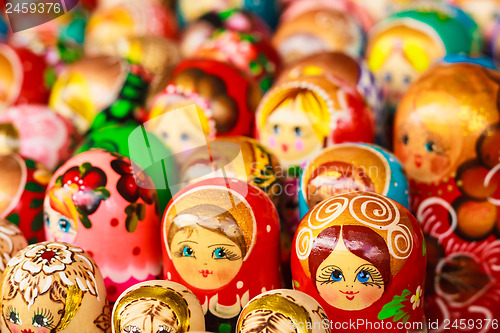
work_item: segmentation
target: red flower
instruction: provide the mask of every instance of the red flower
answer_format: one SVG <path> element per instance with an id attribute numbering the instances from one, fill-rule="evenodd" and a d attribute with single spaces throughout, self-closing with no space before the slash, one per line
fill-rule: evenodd
<path id="1" fill-rule="evenodd" d="M 131 203 L 135 203 L 141 197 L 145 203 L 150 204 L 154 203 L 154 190 L 150 180 L 144 172 L 140 172 L 135 178 L 132 169 L 132 165 L 128 161 L 121 159 L 116 159 L 111 162 L 111 168 L 121 176 L 117 184 L 117 190 L 124 199 Z"/>

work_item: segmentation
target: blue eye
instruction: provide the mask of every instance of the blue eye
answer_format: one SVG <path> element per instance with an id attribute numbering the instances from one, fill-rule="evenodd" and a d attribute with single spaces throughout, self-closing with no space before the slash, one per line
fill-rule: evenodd
<path id="1" fill-rule="evenodd" d="M 59 227 L 62 231 L 68 233 L 71 227 L 71 226 L 68 220 L 64 218 L 60 218 L 58 224 Z"/>
<path id="2" fill-rule="evenodd" d="M 168 139 L 168 134 L 166 132 L 162 132 L 161 134 L 163 139 Z"/>
<path id="3" fill-rule="evenodd" d="M 227 255 L 226 256 L 226 251 L 222 248 L 217 248 L 214 252 L 214 254 L 215 258 L 220 259 L 222 259 L 226 257 Z"/>
<path id="4" fill-rule="evenodd" d="M 50 224 L 50 220 L 48 214 L 44 214 L 44 221 L 47 226 L 51 225 Z"/>
<path id="5" fill-rule="evenodd" d="M 342 280 L 343 279 L 343 275 L 341 271 L 339 270 L 335 270 L 333 271 L 332 271 L 331 275 L 331 279 L 336 282 L 338 282 Z"/>
<path id="6" fill-rule="evenodd" d="M 407 83 L 407 85 L 411 83 L 411 77 L 409 76 L 405 76 L 403 80 L 406 85 Z"/>
<path id="7" fill-rule="evenodd" d="M 392 80 L 392 75 L 390 73 L 386 73 L 384 76 L 384 80 L 388 82 L 391 82 Z"/>
<path id="8" fill-rule="evenodd" d="M 435 143 L 431 141 L 429 141 L 425 143 L 425 147 L 427 151 L 432 152 L 434 152 L 436 150 Z"/>
<path id="9" fill-rule="evenodd" d="M 278 125 L 274 125 L 273 130 L 275 134 L 279 134 L 279 126 Z"/>
<path id="10" fill-rule="evenodd" d="M 362 270 L 357 274 L 357 278 L 359 282 L 364 283 L 369 281 L 370 279 L 370 273 L 364 270 Z"/>
<path id="11" fill-rule="evenodd" d="M 181 140 L 184 141 L 184 142 L 189 140 L 189 135 L 184 133 L 184 134 L 181 135 Z"/>
<path id="12" fill-rule="evenodd" d="M 402 141 L 404 145 L 408 145 L 409 139 L 408 135 L 406 133 L 404 136 L 403 134 Z"/>
<path id="13" fill-rule="evenodd" d="M 194 252 L 192 248 L 188 246 L 184 246 L 182 250 L 182 255 L 185 257 L 193 257 Z"/>
<path id="14" fill-rule="evenodd" d="M 302 136 L 302 132 L 300 127 L 295 127 L 294 130 L 295 133 L 297 137 L 298 137 Z"/>

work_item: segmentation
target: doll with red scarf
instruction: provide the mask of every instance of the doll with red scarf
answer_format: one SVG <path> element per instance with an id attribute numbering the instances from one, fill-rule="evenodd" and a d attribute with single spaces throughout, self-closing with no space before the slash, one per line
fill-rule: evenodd
<path id="1" fill-rule="evenodd" d="M 270 198 L 262 191 L 256 187 L 240 180 L 224 178 L 215 178 L 196 183 L 185 188 L 175 196 L 167 208 L 163 218 L 162 231 L 164 266 L 164 278 L 185 285 L 197 295 L 205 311 L 206 330 L 214 332 L 225 332 L 234 331 L 236 322 L 243 307 L 254 297 L 264 291 L 281 287 L 279 267 L 279 224 L 277 212 Z"/>
<path id="2" fill-rule="evenodd" d="M 416 219 L 401 205 L 381 195 L 369 192 L 353 192 L 332 197 L 319 203 L 302 219 L 294 239 L 292 257 L 292 271 L 294 289 L 305 292 L 315 298 L 323 307 L 337 332 L 357 332 L 370 333 L 379 331 L 390 332 L 424 332 L 425 324 L 422 295 L 425 272 L 426 252 L 424 247 L 422 231 Z M 349 325 L 354 320 L 357 325 Z"/>

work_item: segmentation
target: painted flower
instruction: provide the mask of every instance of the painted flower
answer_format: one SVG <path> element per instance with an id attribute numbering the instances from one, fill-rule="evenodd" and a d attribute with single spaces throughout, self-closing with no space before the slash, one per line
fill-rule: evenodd
<path id="1" fill-rule="evenodd" d="M 154 190 L 150 180 L 145 172 L 140 172 L 134 176 L 133 169 L 131 163 L 123 159 L 116 159 L 111 162 L 112 169 L 121 176 L 121 177 L 117 183 L 117 190 L 124 199 L 131 203 L 135 203 L 141 197 L 145 203 L 150 204 L 154 203 Z"/>
<path id="2" fill-rule="evenodd" d="M 413 295 L 412 296 L 410 300 L 411 301 L 413 310 L 414 310 L 421 305 L 420 304 L 422 297 L 422 290 L 420 286 L 418 286 L 415 294 Z"/>
<path id="3" fill-rule="evenodd" d="M 38 296 L 47 292 L 52 288 L 54 284 L 59 284 L 63 286 L 76 286 L 81 290 L 97 296 L 97 290 L 95 276 L 95 266 L 84 254 L 83 249 L 62 243 L 50 242 L 45 242 L 32 245 L 19 252 L 16 256 L 9 261 L 6 272 L 5 280 L 10 286 L 8 298 L 12 298 L 19 291 L 25 300 L 29 305 L 33 304 Z"/>

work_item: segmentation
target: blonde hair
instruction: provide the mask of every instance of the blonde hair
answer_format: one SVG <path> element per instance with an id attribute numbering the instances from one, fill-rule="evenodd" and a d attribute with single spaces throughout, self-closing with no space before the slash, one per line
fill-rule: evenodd
<path id="1" fill-rule="evenodd" d="M 417 72 L 422 72 L 429 68 L 433 61 L 445 55 L 444 46 L 434 38 L 428 34 L 415 28 L 400 24 L 398 24 L 387 29 L 378 34 L 374 39 L 370 48 L 368 63 L 370 69 L 376 72 L 380 70 L 390 56 L 395 50 L 401 52 L 404 57 Z"/>
<path id="2" fill-rule="evenodd" d="M 165 100 L 161 96 L 154 104 L 150 112 L 148 123 L 148 127 L 155 128 L 159 122 L 161 118 L 160 117 L 168 112 L 175 111 L 182 108 L 192 104 L 192 102 L 188 101 L 175 103 L 171 104 L 167 104 Z M 197 116 L 194 116 L 194 112 L 184 112 L 189 121 L 196 127 L 200 124 L 202 129 L 205 136 L 209 136 L 210 130 L 209 120 L 204 111 L 199 105 L 195 104 Z"/>
<path id="3" fill-rule="evenodd" d="M 322 140 L 328 136 L 331 132 L 330 121 L 330 116 L 327 101 L 316 92 L 310 89 L 304 88 L 291 88 L 278 91 L 268 96 L 258 113 L 257 117 L 257 121 L 259 128 L 263 128 L 265 126 L 267 118 L 280 107 L 289 107 L 303 112 L 310 121 L 316 135 Z"/>

